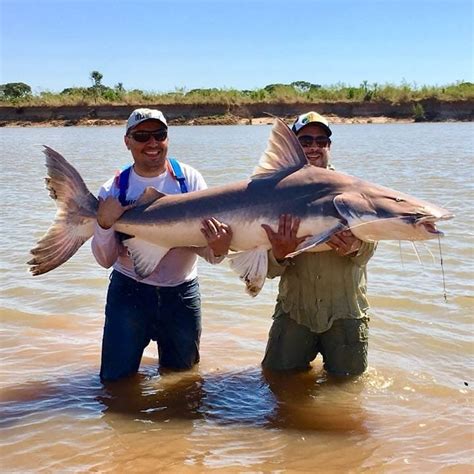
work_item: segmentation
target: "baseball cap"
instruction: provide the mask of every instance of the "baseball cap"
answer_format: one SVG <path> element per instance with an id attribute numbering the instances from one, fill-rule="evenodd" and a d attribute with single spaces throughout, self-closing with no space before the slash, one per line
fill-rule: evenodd
<path id="1" fill-rule="evenodd" d="M 329 138 L 332 134 L 332 132 L 329 127 L 329 122 L 323 116 L 316 112 L 312 111 L 299 115 L 293 124 L 291 128 L 294 133 L 298 133 L 302 128 L 309 124 L 314 123 L 322 127 L 327 133 Z"/>
<path id="2" fill-rule="evenodd" d="M 127 121 L 126 130 L 126 134 L 132 128 L 143 122 L 147 120 L 157 120 L 164 124 L 167 129 L 167 122 L 162 112 L 156 109 L 143 108 L 139 108 L 134 110 L 130 115 Z"/>

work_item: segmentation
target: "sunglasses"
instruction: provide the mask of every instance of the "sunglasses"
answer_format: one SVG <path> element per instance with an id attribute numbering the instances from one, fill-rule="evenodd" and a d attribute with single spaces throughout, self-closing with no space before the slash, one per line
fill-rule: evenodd
<path id="1" fill-rule="evenodd" d="M 309 135 L 298 136 L 298 140 L 302 147 L 309 147 L 313 145 L 313 143 L 318 147 L 323 148 L 327 148 L 331 143 L 331 139 L 325 136 L 318 136 L 314 137 Z"/>
<path id="2" fill-rule="evenodd" d="M 167 130 L 157 130 L 155 131 L 138 131 L 130 133 L 130 136 L 136 141 L 141 143 L 145 143 L 149 141 L 153 137 L 156 141 L 161 142 L 167 139 Z"/>

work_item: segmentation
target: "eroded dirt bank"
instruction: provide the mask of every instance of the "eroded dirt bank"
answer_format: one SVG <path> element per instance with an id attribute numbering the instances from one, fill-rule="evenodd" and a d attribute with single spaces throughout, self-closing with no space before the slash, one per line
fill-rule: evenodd
<path id="1" fill-rule="evenodd" d="M 335 103 L 314 103 L 273 104 L 259 103 L 238 106 L 223 104 L 147 104 L 148 107 L 161 109 L 172 124 L 229 124 L 246 123 L 250 124 L 271 123 L 270 115 L 290 119 L 299 114 L 309 110 L 315 110 L 327 116 L 334 123 L 354 122 L 359 123 L 369 122 L 414 121 L 421 118 L 415 117 L 414 102 L 396 104 L 379 102 L 375 103 L 369 102 L 358 103 L 348 102 L 339 102 Z M 56 126 L 120 124 L 124 122 L 132 110 L 140 106 L 128 105 L 93 105 L 89 106 L 62 106 L 56 107 L 36 106 L 20 107 L 4 106 L 0 107 L 0 126 L 10 126 L 49 125 Z M 431 99 L 417 102 L 422 107 L 425 121 L 474 121 L 474 101 L 442 101 Z"/>

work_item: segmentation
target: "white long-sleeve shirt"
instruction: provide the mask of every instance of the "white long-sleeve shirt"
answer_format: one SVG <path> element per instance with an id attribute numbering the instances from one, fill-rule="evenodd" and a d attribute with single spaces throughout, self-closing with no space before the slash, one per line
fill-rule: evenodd
<path id="1" fill-rule="evenodd" d="M 127 255 L 127 250 L 121 242 L 113 228 L 105 229 L 96 224 L 95 230 L 91 245 L 93 254 L 97 262 L 106 269 L 112 267 L 117 271 L 140 282 L 156 286 L 173 287 L 197 277 L 197 255 L 201 256 L 211 263 L 219 263 L 223 257 L 215 257 L 210 247 L 181 247 L 171 249 L 163 258 L 155 270 L 146 279 L 140 279 L 135 272 L 131 258 Z M 126 197 L 127 201 L 134 201 L 141 195 L 145 188 L 150 186 L 166 194 L 180 194 L 181 190 L 178 182 L 167 170 L 158 176 L 149 178 L 140 176 L 132 168 L 129 178 L 129 182 Z M 181 168 L 186 180 L 188 192 L 206 189 L 207 186 L 201 174 L 192 167 L 180 162 Z M 104 199 L 110 196 L 118 198 L 119 190 L 116 177 L 109 179 L 100 189 L 99 196 Z"/>

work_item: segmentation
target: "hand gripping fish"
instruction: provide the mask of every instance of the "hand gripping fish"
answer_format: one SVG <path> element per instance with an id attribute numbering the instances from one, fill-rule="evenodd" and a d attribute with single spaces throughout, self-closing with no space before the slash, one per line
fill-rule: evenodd
<path id="1" fill-rule="evenodd" d="M 123 242 L 133 260 L 136 273 L 141 278 L 145 278 L 155 269 L 169 249 L 176 247 L 203 247 L 206 242 L 200 230 L 202 220 L 213 216 L 232 227 L 233 235 L 228 259 L 231 267 L 245 283 L 249 295 L 257 296 L 264 284 L 267 273 L 269 242 L 261 223 L 277 228 L 280 214 L 290 214 L 301 219 L 298 236 L 308 236 L 288 258 L 303 252 L 331 250 L 325 243 L 335 233 L 349 228 L 361 241 L 372 242 L 383 240 L 428 240 L 442 235 L 434 223 L 454 217 L 449 211 L 394 190 L 376 185 L 342 173 L 310 166 L 294 133 L 278 118 L 272 129 L 266 149 L 249 180 L 229 184 L 185 194 L 166 195 L 153 188 L 147 188 L 135 207 L 125 212 L 114 225 L 114 229 L 128 236 Z M 98 200 L 90 193 L 80 175 L 59 153 L 45 146 L 47 173 L 46 186 L 57 205 L 57 212 L 53 223 L 31 252 L 33 257 L 28 264 L 33 275 L 43 274 L 65 263 L 94 233 Z"/>

